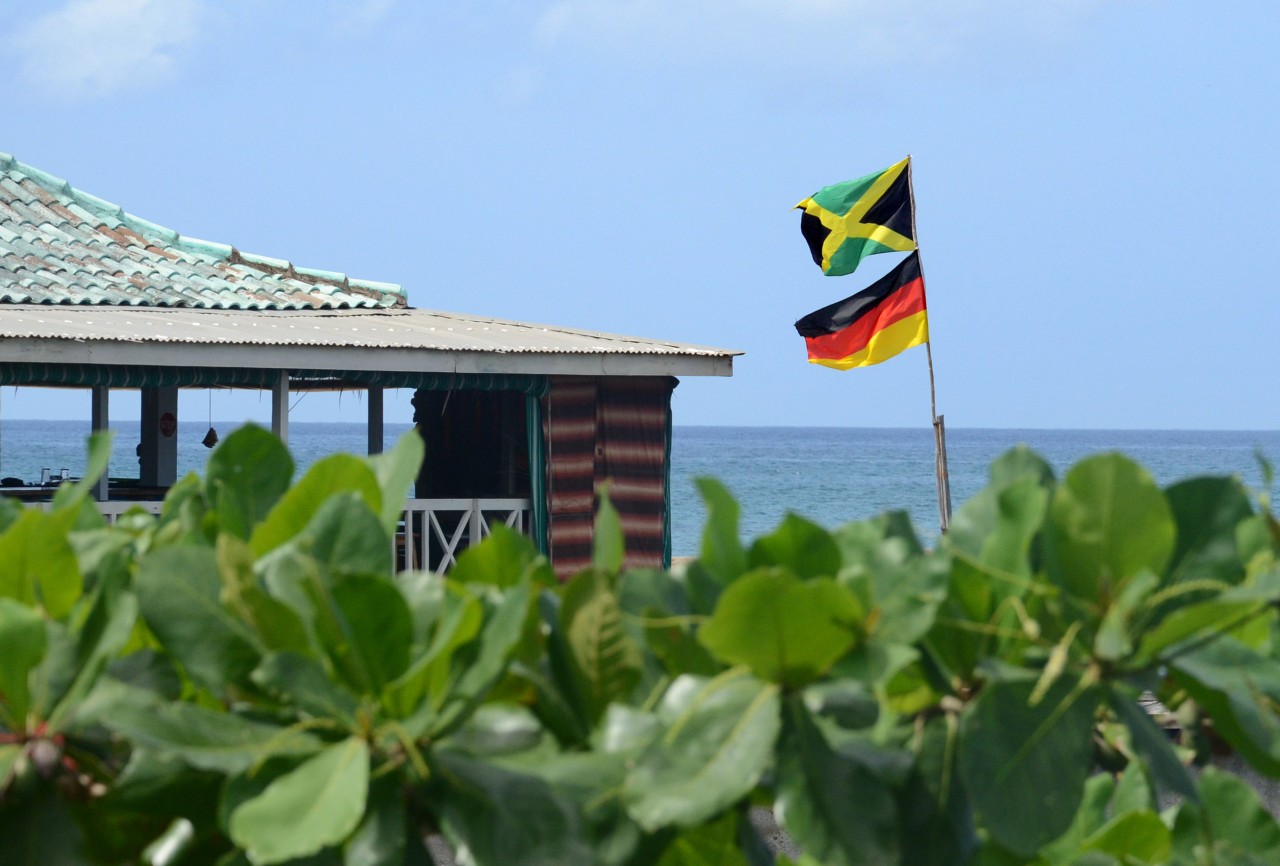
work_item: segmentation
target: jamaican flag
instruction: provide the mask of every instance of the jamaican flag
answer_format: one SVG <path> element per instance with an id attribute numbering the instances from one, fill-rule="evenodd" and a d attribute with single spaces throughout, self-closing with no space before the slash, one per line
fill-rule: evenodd
<path id="1" fill-rule="evenodd" d="M 878 253 L 913 250 L 917 246 L 914 233 L 910 162 L 909 157 L 885 170 L 853 180 L 825 187 L 797 205 L 796 209 L 802 209 L 801 230 L 808 243 L 814 260 L 828 277 L 852 273 L 864 257 Z"/>
<path id="2" fill-rule="evenodd" d="M 796 330 L 805 340 L 810 362 L 842 370 L 881 363 L 906 349 L 929 341 L 925 293 L 918 252 L 913 252 L 890 272 L 861 292 L 809 314 L 795 323 Z"/>

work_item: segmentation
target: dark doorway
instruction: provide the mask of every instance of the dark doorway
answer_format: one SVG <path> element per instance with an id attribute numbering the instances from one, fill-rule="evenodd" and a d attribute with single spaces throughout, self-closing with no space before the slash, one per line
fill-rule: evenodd
<path id="1" fill-rule="evenodd" d="M 421 391 L 413 397 L 414 420 L 425 445 L 425 459 L 417 481 L 416 494 L 418 498 L 489 497 L 529 497 L 530 487 L 525 395 L 510 391 Z"/>

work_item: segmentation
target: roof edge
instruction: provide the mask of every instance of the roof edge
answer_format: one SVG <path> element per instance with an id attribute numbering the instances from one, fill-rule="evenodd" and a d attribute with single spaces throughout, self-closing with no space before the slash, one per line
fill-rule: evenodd
<path id="1" fill-rule="evenodd" d="M 329 285 L 346 290 L 367 293 L 377 304 L 395 308 L 407 306 L 407 292 L 401 284 L 351 278 L 344 273 L 297 266 L 289 260 L 242 252 L 232 245 L 185 236 L 174 230 L 129 213 L 120 206 L 74 187 L 67 180 L 20 161 L 11 154 L 0 151 L 0 172 L 17 171 L 51 194 L 63 197 L 103 219 L 111 227 L 122 225 L 135 233 L 210 259 L 245 265 L 269 273 L 283 273 L 298 280 L 315 285 Z"/>

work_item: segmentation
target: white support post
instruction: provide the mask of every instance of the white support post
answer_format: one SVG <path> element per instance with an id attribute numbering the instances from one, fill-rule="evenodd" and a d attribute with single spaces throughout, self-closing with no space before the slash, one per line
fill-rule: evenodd
<path id="1" fill-rule="evenodd" d="M 278 378 L 272 388 L 272 431 L 283 443 L 288 444 L 288 417 L 290 392 L 289 387 L 289 375 L 287 370 L 281 370 Z"/>
<path id="2" fill-rule="evenodd" d="M 483 517 L 482 513 L 481 500 L 474 498 L 471 502 L 471 510 L 469 516 L 467 547 L 478 545 L 483 539 Z"/>
<path id="3" fill-rule="evenodd" d="M 139 484 L 144 487 L 170 487 L 177 481 L 177 468 L 178 438 L 177 434 L 178 388 L 170 386 L 158 387 L 144 387 L 141 391 L 140 464 Z"/>
<path id="4" fill-rule="evenodd" d="M 368 400 L 368 421 L 367 425 L 368 439 L 368 454 L 372 455 L 382 453 L 384 437 L 384 393 L 382 387 L 370 387 L 367 392 Z"/>
<path id="5" fill-rule="evenodd" d="M 109 388 L 105 386 L 93 386 L 91 393 L 91 429 L 96 432 L 109 429 Z M 94 486 L 92 495 L 96 501 L 103 502 L 107 501 L 109 496 L 109 480 L 110 470 L 109 465 L 101 477 Z"/>

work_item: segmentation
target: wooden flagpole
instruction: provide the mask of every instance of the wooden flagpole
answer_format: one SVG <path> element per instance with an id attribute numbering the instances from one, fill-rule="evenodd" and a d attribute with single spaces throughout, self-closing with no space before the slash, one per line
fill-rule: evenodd
<path id="1" fill-rule="evenodd" d="M 951 499 L 949 487 L 949 476 L 946 450 L 944 417 L 937 412 L 934 368 L 932 358 L 932 329 L 926 342 L 930 387 L 931 411 L 935 443 L 935 469 L 941 532 L 948 532 L 951 513 Z M 919 238 L 916 226 L 916 214 L 911 158 L 909 154 L 908 158 L 909 190 L 911 205 L 912 233 L 917 245 L 916 249 L 927 318 L 927 282 L 924 278 L 924 270 L 922 260 L 919 254 Z"/>

